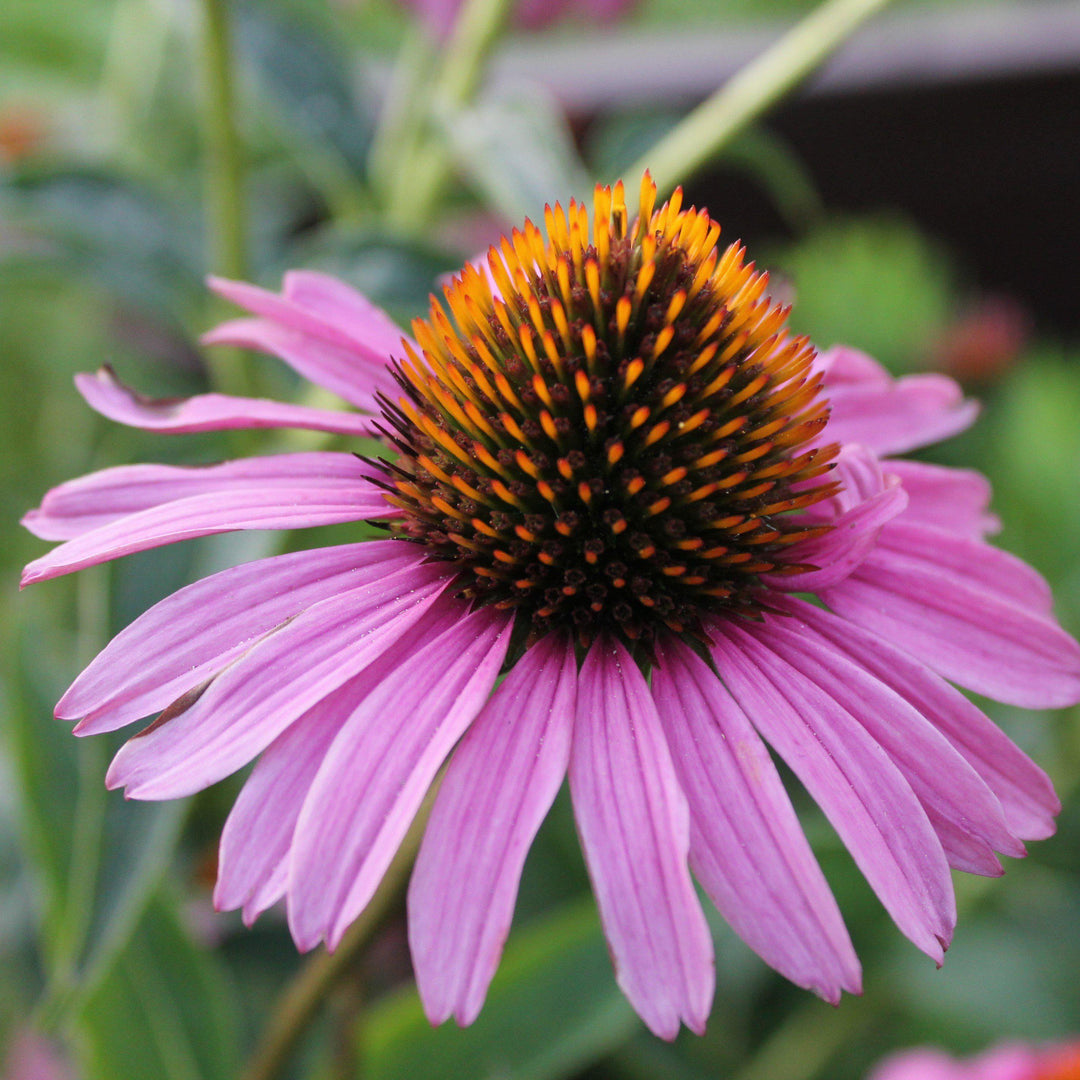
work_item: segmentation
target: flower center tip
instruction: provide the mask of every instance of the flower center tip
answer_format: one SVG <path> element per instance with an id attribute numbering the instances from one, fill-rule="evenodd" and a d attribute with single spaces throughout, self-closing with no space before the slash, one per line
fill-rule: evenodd
<path id="1" fill-rule="evenodd" d="M 660 628 L 697 635 L 704 615 L 758 611 L 762 576 L 808 570 L 787 555 L 792 544 L 824 531 L 801 524 L 797 512 L 836 490 L 821 480 L 837 448 L 810 446 L 829 416 L 808 340 L 786 332 L 786 311 L 764 295 L 768 276 L 745 264 L 742 246 L 716 247 L 720 229 L 703 210 L 681 209 L 681 192 L 654 210 L 656 188 L 645 175 L 636 220 L 629 222 L 622 183 L 595 191 L 592 221 L 581 203 L 545 208 L 546 238 L 531 221 L 489 250 L 486 271 L 469 266 L 445 289 L 446 306 L 434 300 L 428 317 L 412 326 L 421 353 L 410 349 L 395 370 L 405 396 L 383 407 L 398 460 L 384 464 L 389 502 L 405 511 L 392 530 L 460 568 L 460 592 L 476 601 L 516 608 L 530 620 L 533 639 L 556 627 L 571 627 L 583 645 L 605 630 L 627 641 L 650 640 Z"/>

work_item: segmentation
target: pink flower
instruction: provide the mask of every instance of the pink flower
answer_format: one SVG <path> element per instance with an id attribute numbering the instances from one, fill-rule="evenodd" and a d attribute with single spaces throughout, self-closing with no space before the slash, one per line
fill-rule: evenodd
<path id="1" fill-rule="evenodd" d="M 611 22 L 622 16 L 635 4 L 637 0 L 518 0 L 513 6 L 513 20 L 524 29 L 540 29 L 562 18 L 573 15 L 596 22 Z M 405 5 L 413 10 L 437 40 L 444 42 L 449 39 L 465 0 L 404 0 Z"/>
<path id="2" fill-rule="evenodd" d="M 980 1055 L 960 1061 L 940 1051 L 929 1048 L 920 1048 L 899 1053 L 887 1059 L 870 1074 L 869 1080 L 1078 1080 L 1080 1076 L 1080 1042 L 1048 1046 L 1033 1046 L 1021 1043 L 1002 1043 Z"/>
<path id="3" fill-rule="evenodd" d="M 349 437 L 378 432 L 392 460 L 363 460 L 346 451 L 289 453 L 199 468 L 141 465 L 108 469 L 54 488 L 24 522 L 40 537 L 64 542 L 25 569 L 26 584 L 175 540 L 238 529 L 293 529 L 334 522 L 382 521 L 387 538 L 279 555 L 218 573 L 163 600 L 128 627 L 78 677 L 55 710 L 85 736 L 165 711 L 118 752 L 106 781 L 134 798 L 170 799 L 201 790 L 258 757 L 223 831 L 216 903 L 252 919 L 282 897 L 298 947 L 335 946 L 371 897 L 437 773 L 449 759 L 408 890 L 410 941 L 420 994 L 431 1021 L 475 1019 L 507 937 L 525 854 L 565 775 L 618 982 L 654 1033 L 704 1029 L 713 993 L 713 946 L 690 872 L 744 940 L 786 977 L 831 1001 L 860 989 L 860 969 L 836 904 L 803 834 L 767 746 L 781 756 L 821 807 L 902 932 L 939 963 L 954 931 L 953 867 L 988 876 L 1003 872 L 993 851 L 1022 857 L 1025 840 L 1050 836 L 1059 805 L 1047 777 L 951 683 L 1031 709 L 1080 701 L 1080 648 L 1054 621 L 1046 583 L 1023 562 L 986 544 L 988 484 L 976 473 L 892 458 L 969 426 L 976 412 L 950 379 L 929 374 L 894 380 L 867 356 L 840 348 L 818 357 L 805 339 L 792 337 L 741 247 L 716 248 L 719 229 L 704 212 L 681 209 L 681 194 L 654 212 L 655 187 L 644 178 L 639 215 L 631 222 L 621 187 L 596 189 L 592 226 L 584 206 L 547 210 L 547 239 L 530 223 L 489 252 L 490 279 L 469 266 L 406 338 L 381 311 L 340 282 L 312 272 L 289 273 L 281 296 L 223 280 L 213 287 L 253 314 L 218 328 L 207 339 L 271 352 L 357 409 L 338 412 L 208 394 L 177 402 L 146 401 L 103 372 L 76 380 L 86 401 L 113 420 L 165 432 L 290 425 Z"/>

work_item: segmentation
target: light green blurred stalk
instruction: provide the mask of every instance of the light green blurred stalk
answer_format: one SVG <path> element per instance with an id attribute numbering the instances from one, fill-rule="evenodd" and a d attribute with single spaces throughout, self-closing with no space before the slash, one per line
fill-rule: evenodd
<path id="1" fill-rule="evenodd" d="M 663 195 L 684 181 L 705 164 L 736 135 L 762 115 L 814 71 L 867 19 L 885 7 L 891 0 L 827 0 L 768 49 L 739 72 L 681 122 L 625 172 L 627 177 L 637 177 L 648 168 Z"/>
<path id="2" fill-rule="evenodd" d="M 382 165 L 387 197 L 387 219 L 390 224 L 405 231 L 420 231 L 424 229 L 450 174 L 450 155 L 438 121 L 439 115 L 453 115 L 471 102 L 481 82 L 487 59 L 502 34 L 513 0 L 467 0 L 460 12 L 449 44 L 429 95 L 419 92 L 402 101 L 410 111 L 409 115 L 393 114 L 387 118 L 417 132 L 417 137 L 387 148 L 400 150 L 395 160 L 383 160 Z"/>
<path id="3" fill-rule="evenodd" d="M 229 278 L 244 279 L 248 278 L 247 229 L 242 154 L 236 126 L 230 33 L 226 0 L 203 0 L 202 36 L 201 40 L 205 99 L 203 118 L 206 198 L 207 243 L 211 269 L 216 273 Z M 239 395 L 247 391 L 250 379 L 244 354 L 239 349 L 217 348 L 207 358 L 215 389 Z"/>

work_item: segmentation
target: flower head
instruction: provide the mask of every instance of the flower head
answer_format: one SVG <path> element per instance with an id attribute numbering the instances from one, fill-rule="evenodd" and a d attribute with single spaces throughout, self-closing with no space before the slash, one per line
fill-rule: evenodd
<path id="1" fill-rule="evenodd" d="M 1003 1043 L 973 1058 L 959 1060 L 934 1049 L 922 1048 L 901 1052 L 887 1059 L 871 1075 L 870 1080 L 1080 1080 L 1080 1042 L 1045 1046 L 1036 1046 L 1020 1043 Z"/>
<path id="2" fill-rule="evenodd" d="M 996 851 L 1020 857 L 1024 840 L 1049 836 L 1058 804 L 1047 777 L 951 683 L 1031 708 L 1080 700 L 1080 647 L 1054 622 L 1046 583 L 1022 562 L 986 544 L 988 487 L 978 474 L 892 458 L 967 427 L 975 413 L 949 378 L 925 375 L 894 381 L 867 356 L 842 348 L 817 356 L 765 294 L 767 283 L 703 211 L 682 209 L 678 194 L 657 210 L 648 177 L 632 217 L 621 186 L 597 189 L 593 206 L 548 210 L 545 235 L 530 223 L 490 251 L 485 271 L 467 267 L 407 337 L 357 292 L 321 274 L 290 273 L 281 296 L 229 281 L 214 287 L 251 312 L 208 337 L 273 353 L 359 410 L 339 412 L 208 394 L 180 402 L 148 402 L 104 372 L 77 380 L 90 405 L 119 421 L 168 432 L 278 425 L 381 438 L 386 453 L 372 460 L 332 451 L 283 454 L 194 469 L 145 465 L 109 469 L 53 489 L 25 524 L 61 545 L 26 568 L 27 583 L 173 540 L 242 528 L 285 529 L 351 520 L 382 523 L 387 538 L 286 554 L 226 570 L 177 592 L 135 620 L 78 677 L 56 709 L 87 735 L 165 711 L 117 754 L 106 780 L 137 798 L 174 798 L 203 788 L 258 757 L 224 829 L 215 901 L 252 919 L 282 897 L 297 945 L 335 944 L 369 900 L 438 771 L 448 762 L 409 886 L 409 934 L 419 990 L 432 1021 L 477 1015 L 509 929 L 524 857 L 565 776 L 618 982 L 654 1033 L 704 1028 L 713 992 L 712 944 L 689 870 L 739 934 L 781 973 L 832 1001 L 860 986 L 859 966 L 835 902 L 809 848 L 766 744 L 784 759 L 830 820 L 901 931 L 939 962 L 956 921 L 949 867 L 999 875 Z"/>

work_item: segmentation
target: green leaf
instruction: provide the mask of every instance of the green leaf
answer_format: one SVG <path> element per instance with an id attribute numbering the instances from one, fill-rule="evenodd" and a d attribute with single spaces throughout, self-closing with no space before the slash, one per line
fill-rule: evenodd
<path id="1" fill-rule="evenodd" d="M 407 1080 L 432 1075 L 432 1062 L 438 1062 L 439 1080 L 552 1080 L 575 1073 L 622 1043 L 638 1026 L 633 1011 L 617 988 L 592 898 L 571 903 L 512 936 L 477 1022 L 463 1030 L 450 1023 L 434 1030 L 424 1017 L 415 991 L 396 995 L 374 1007 L 359 1034 L 360 1051 L 364 1060 L 364 1075 L 372 1080 Z"/>
<path id="2" fill-rule="evenodd" d="M 197 947 L 182 924 L 173 901 L 159 893 L 147 908 L 130 941 L 84 1003 L 78 1018 L 83 1069 L 87 1080 L 114 1080 L 118 1077 L 144 1077 L 165 1080 L 234 1080 L 237 1072 L 237 1013 L 223 972 L 210 955 Z"/>
<path id="3" fill-rule="evenodd" d="M 529 216 L 535 220 L 546 204 L 557 199 L 565 205 L 571 195 L 584 200 L 591 192 L 593 184 L 576 150 L 566 119 L 556 102 L 537 86 L 514 86 L 480 100 L 476 105 L 444 120 L 456 165 L 488 203 L 515 224 Z"/>
<path id="4" fill-rule="evenodd" d="M 203 301 L 201 227 L 192 208 L 185 213 L 150 191 L 119 175 L 103 171 L 59 169 L 22 174 L 0 184 L 0 211 L 28 234 L 0 253 L 0 272 L 20 276 L 37 267 L 75 275 L 84 274 L 110 289 L 117 297 L 181 321 L 186 312 L 196 310 Z"/>

